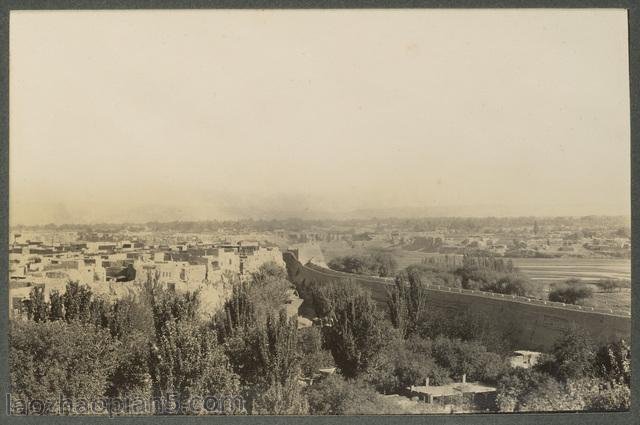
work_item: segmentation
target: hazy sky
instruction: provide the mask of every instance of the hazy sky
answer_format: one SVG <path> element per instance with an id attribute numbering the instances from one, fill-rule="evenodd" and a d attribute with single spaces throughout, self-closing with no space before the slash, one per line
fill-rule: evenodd
<path id="1" fill-rule="evenodd" d="M 10 61 L 10 217 L 12 224 L 231 218 L 244 217 L 341 215 L 354 210 L 414 211 L 418 214 L 503 215 L 555 215 L 630 214 L 629 107 L 626 11 L 620 10 L 419 10 L 317 11 L 155 11 L 11 12 Z"/>

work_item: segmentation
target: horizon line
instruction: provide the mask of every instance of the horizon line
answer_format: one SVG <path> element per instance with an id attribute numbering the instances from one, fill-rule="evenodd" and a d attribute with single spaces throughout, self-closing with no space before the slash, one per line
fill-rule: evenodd
<path id="1" fill-rule="evenodd" d="M 352 222 L 377 220 L 381 221 L 388 220 L 409 220 L 450 219 L 474 219 L 478 220 L 495 219 L 548 219 L 577 218 L 581 219 L 590 218 L 631 218 L 631 214 L 587 214 L 583 215 L 487 215 L 479 216 L 457 215 L 427 216 L 410 216 L 406 217 L 396 216 L 345 218 L 305 218 L 298 216 L 283 217 L 281 218 L 250 217 L 230 219 L 223 219 L 173 220 L 162 221 L 154 220 L 142 221 L 94 222 L 81 223 L 79 222 L 57 223 L 50 222 L 46 223 L 30 224 L 17 223 L 8 225 L 10 229 L 15 228 L 60 227 L 74 227 L 109 225 L 113 226 L 163 224 L 194 223 L 230 223 L 253 222 L 272 222 L 294 220 L 305 222 L 316 222 L 320 221 L 335 222 Z"/>

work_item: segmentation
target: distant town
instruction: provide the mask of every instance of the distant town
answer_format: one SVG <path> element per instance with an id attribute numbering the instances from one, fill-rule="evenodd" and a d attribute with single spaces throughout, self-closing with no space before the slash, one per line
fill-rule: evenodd
<path id="1" fill-rule="evenodd" d="M 109 296 L 127 292 L 126 282 L 142 281 L 153 275 L 170 288 L 188 290 L 219 283 L 227 273 L 248 277 L 263 264 L 271 261 L 283 266 L 282 252 L 288 248 L 316 244 L 320 249 L 314 261 L 325 263 L 340 255 L 378 250 L 389 251 L 402 267 L 421 262 L 428 258 L 459 258 L 469 253 L 516 259 L 549 259 L 557 258 L 594 259 L 629 259 L 631 250 L 629 218 L 625 217 L 590 217 L 531 218 L 457 218 L 330 220 L 245 220 L 229 222 L 218 221 L 124 224 L 17 226 L 10 232 L 9 263 L 11 308 L 13 313 L 21 311 L 21 304 L 29 295 L 30 287 L 37 286 L 50 290 L 63 290 L 67 281 L 79 281 Z M 610 270 L 600 277 L 628 277 L 629 272 Z M 552 275 L 564 272 L 559 267 Z M 597 271 L 586 279 L 599 276 Z M 533 274 L 540 273 L 540 267 Z"/>
<path id="2" fill-rule="evenodd" d="M 36 395 L 46 398 L 57 392 L 77 396 L 89 392 L 97 397 L 128 397 L 129 393 L 166 400 L 175 392 L 187 397 L 194 387 L 209 392 L 225 389 L 247 403 L 227 413 L 278 414 L 404 414 L 576 410 L 626 410 L 629 404 L 630 224 L 629 217 L 580 217 L 448 218 L 321 220 L 294 219 L 74 225 L 14 226 L 9 235 L 9 294 L 12 323 L 12 380 L 19 396 L 28 400 Z M 92 349 L 84 338 L 95 338 L 105 347 L 76 381 L 77 390 L 63 377 L 48 378 L 29 366 L 45 346 L 53 350 L 48 356 L 68 374 L 74 372 L 66 353 Z M 160 405 L 136 413 L 166 414 Z M 14 414 L 25 414 L 19 402 L 11 407 Z M 53 391 L 36 382 L 52 379 Z M 61 331 L 70 342 L 56 340 Z M 109 373 L 97 375 L 102 364 Z M 194 369 L 182 370 L 185 361 Z"/>

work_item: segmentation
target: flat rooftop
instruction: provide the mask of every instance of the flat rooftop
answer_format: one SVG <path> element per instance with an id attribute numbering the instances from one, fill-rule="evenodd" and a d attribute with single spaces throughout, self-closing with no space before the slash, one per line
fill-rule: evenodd
<path id="1" fill-rule="evenodd" d="M 495 387 L 488 386 L 475 382 L 470 382 L 466 383 L 455 383 L 439 386 L 413 386 L 413 392 L 429 395 L 435 397 L 452 396 L 467 393 L 488 393 L 497 391 Z"/>

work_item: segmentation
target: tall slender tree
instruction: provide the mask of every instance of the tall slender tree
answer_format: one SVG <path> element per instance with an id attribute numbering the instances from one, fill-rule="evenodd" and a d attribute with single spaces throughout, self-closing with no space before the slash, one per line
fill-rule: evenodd
<path id="1" fill-rule="evenodd" d="M 394 327 L 399 330 L 405 338 L 415 333 L 420 325 L 426 318 L 428 294 L 419 273 L 406 273 L 402 272 L 396 276 L 395 287 L 388 292 L 387 304 L 389 309 L 391 321 Z"/>
<path id="2" fill-rule="evenodd" d="M 27 315 L 29 319 L 38 322 L 42 322 L 47 321 L 48 317 L 48 312 L 49 308 L 48 304 L 45 300 L 44 295 L 44 288 L 39 287 L 35 287 L 31 289 L 29 299 L 27 306 Z"/>
<path id="3" fill-rule="evenodd" d="M 331 350 L 336 364 L 344 376 L 352 378 L 366 371 L 373 362 L 385 343 L 386 336 L 382 317 L 368 293 L 353 284 L 332 288 L 336 293 L 331 296 L 336 301 L 331 315 L 332 325 L 324 328 L 326 341 Z"/>
<path id="4" fill-rule="evenodd" d="M 53 321 L 58 320 L 64 320 L 64 308 L 62 295 L 60 294 L 58 290 L 52 290 L 49 297 L 50 301 L 49 320 Z"/>
<path id="5" fill-rule="evenodd" d="M 75 320 L 79 320 L 87 323 L 91 318 L 90 307 L 92 295 L 92 291 L 85 285 L 81 285 L 77 282 L 68 282 L 66 286 L 66 290 L 63 296 L 62 295 L 65 314 L 65 319 L 67 322 Z"/>

